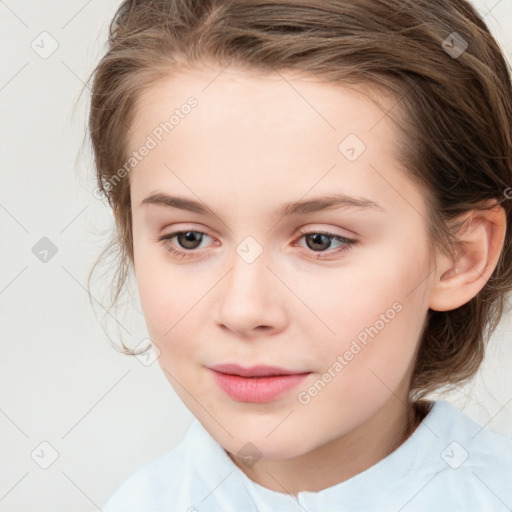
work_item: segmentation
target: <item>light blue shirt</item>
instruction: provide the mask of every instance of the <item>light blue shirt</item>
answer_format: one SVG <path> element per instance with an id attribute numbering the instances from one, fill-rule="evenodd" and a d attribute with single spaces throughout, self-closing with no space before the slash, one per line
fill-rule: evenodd
<path id="1" fill-rule="evenodd" d="M 317 492 L 299 492 L 297 497 L 265 488 L 248 478 L 197 420 L 191 425 L 182 442 L 166 455 L 135 472 L 127 481 L 123 483 L 103 508 L 103 512 L 301 512 L 461 512 L 503 512 L 512 510 L 512 439 L 480 426 L 446 400 L 434 401 L 430 411 L 410 437 L 393 452 L 369 468 L 345 481 Z"/>

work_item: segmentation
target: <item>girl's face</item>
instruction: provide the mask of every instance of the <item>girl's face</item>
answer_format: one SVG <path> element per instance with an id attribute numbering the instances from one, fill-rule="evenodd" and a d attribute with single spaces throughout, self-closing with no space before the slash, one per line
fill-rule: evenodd
<path id="1" fill-rule="evenodd" d="M 406 399 L 413 360 L 429 305 L 430 275 L 426 226 L 427 211 L 421 191 L 406 178 L 394 154 L 397 144 L 395 125 L 376 104 L 355 90 L 282 74 L 260 77 L 229 69 L 212 72 L 187 71 L 155 84 L 141 96 L 129 140 L 129 153 L 137 152 L 130 175 L 135 271 L 143 311 L 151 339 L 160 352 L 159 363 L 180 398 L 217 441 L 232 454 L 252 451 L 257 458 L 288 458 L 300 455 L 353 432 L 381 411 L 401 408 Z M 222 364 L 275 366 L 303 376 L 260 379 L 224 378 L 228 393 L 211 367 Z M 388 111 L 395 101 L 381 97 Z"/>

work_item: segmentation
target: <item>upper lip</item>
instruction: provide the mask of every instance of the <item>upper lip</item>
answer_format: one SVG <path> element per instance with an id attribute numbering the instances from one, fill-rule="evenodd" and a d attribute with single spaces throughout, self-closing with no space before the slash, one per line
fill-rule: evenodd
<path id="1" fill-rule="evenodd" d="M 274 366 L 260 365 L 249 367 L 243 367 L 236 364 L 221 364 L 208 367 L 211 369 L 218 372 L 245 377 L 255 377 L 279 375 L 287 375 L 309 373 L 309 372 L 294 370 L 290 370 Z"/>

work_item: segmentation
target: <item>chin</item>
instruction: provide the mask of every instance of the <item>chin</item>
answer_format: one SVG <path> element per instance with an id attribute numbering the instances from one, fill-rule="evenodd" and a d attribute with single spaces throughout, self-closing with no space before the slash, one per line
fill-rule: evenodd
<path id="1" fill-rule="evenodd" d="M 229 453 L 238 457 L 250 457 L 256 460 L 279 460 L 293 458 L 299 456 L 308 451 L 303 445 L 298 449 L 299 440 L 293 444 L 283 446 L 280 439 L 277 443 L 271 443 L 267 440 L 265 443 L 261 442 L 253 443 L 247 442 L 229 443 L 229 446 L 224 446 L 224 449 L 229 452 Z"/>
<path id="2" fill-rule="evenodd" d="M 253 423 L 249 426 L 245 423 L 243 428 L 239 428 L 235 425 L 224 425 L 228 432 L 233 433 L 234 437 L 232 437 L 221 428 L 214 427 L 209 433 L 228 452 L 238 457 L 246 456 L 258 459 L 286 459 L 295 457 L 304 454 L 315 447 L 304 442 L 306 435 L 302 435 L 297 429 L 291 428 L 295 433 L 294 437 L 290 435 L 290 429 L 284 429 L 280 431 L 279 427 L 275 428 L 275 421 L 273 427 L 269 429 L 266 422 L 264 426 L 259 427 Z M 308 438 L 309 443 L 314 440 Z"/>

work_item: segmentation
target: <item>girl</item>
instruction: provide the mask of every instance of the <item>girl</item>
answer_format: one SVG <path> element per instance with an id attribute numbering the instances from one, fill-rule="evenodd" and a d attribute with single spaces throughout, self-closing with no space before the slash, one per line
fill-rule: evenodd
<path id="1" fill-rule="evenodd" d="M 108 501 L 103 512 L 150 511 L 506 511 L 512 507 L 512 439 L 481 427 L 445 400 L 427 400 L 429 392 L 467 382 L 477 371 L 484 357 L 484 346 L 501 318 L 512 283 L 512 85 L 506 62 L 483 20 L 466 0 L 231 0 L 144 0 L 122 2 L 111 24 L 108 51 L 94 70 L 89 124 L 100 192 L 108 198 L 118 228 L 114 243 L 121 258 L 115 289 L 118 295 L 132 269 L 147 327 L 164 374 L 196 419 L 178 448 L 135 473 Z"/>

